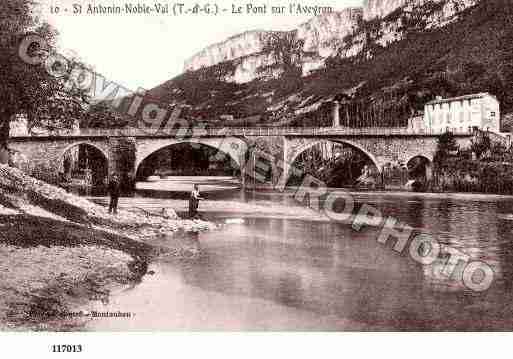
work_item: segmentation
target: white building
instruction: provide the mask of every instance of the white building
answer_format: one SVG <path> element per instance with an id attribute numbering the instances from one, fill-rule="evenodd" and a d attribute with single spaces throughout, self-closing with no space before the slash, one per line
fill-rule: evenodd
<path id="1" fill-rule="evenodd" d="M 445 99 L 439 98 L 426 104 L 424 111 L 424 126 L 428 129 L 438 132 L 442 132 L 449 130 L 456 132 L 470 132 L 475 128 L 496 132 L 500 132 L 500 104 L 496 97 L 488 93 L 481 93 Z"/>

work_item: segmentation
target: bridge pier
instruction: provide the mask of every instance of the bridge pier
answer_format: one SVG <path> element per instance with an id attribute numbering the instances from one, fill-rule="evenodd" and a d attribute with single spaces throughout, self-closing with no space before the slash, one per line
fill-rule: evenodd
<path id="1" fill-rule="evenodd" d="M 284 148 L 286 141 L 284 136 L 258 136 L 260 137 L 247 138 L 248 144 L 248 158 L 244 165 L 243 184 L 245 188 L 250 189 L 262 188 L 265 189 L 275 189 L 279 184 L 280 179 L 282 175 L 282 165 L 284 162 Z"/>
<path id="2" fill-rule="evenodd" d="M 109 168 L 108 172 L 110 177 L 115 174 L 119 176 L 122 190 L 126 193 L 130 193 L 134 191 L 135 187 L 135 167 L 137 147 L 137 143 L 135 137 L 111 137 L 108 139 L 109 157 L 109 163 L 108 161 Z"/>

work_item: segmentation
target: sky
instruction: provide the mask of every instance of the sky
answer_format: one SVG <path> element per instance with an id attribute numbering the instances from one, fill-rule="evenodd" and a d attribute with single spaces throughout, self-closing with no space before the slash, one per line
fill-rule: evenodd
<path id="1" fill-rule="evenodd" d="M 177 0 L 185 3 L 185 8 L 189 8 L 196 4 L 217 4 L 219 8 L 227 8 L 228 12 L 218 16 L 184 14 L 179 16 L 148 14 L 128 15 L 124 14 L 104 15 L 89 15 L 85 13 L 88 5 L 121 6 L 140 3 L 152 6 L 156 3 L 175 3 L 167 0 L 158 1 L 154 0 L 40 0 L 43 17 L 59 31 L 59 46 L 64 54 L 70 51 L 79 54 L 80 58 L 108 79 L 133 90 L 140 88 L 150 89 L 182 73 L 185 61 L 207 46 L 222 41 L 231 36 L 250 30 L 290 30 L 310 19 L 314 15 L 282 14 L 271 14 L 270 6 L 287 6 L 291 4 L 329 6 L 338 11 L 348 7 L 361 6 L 362 0 L 259 0 L 254 2 L 235 0 L 208 0 L 204 2 L 195 2 L 188 0 Z M 246 14 L 247 4 L 267 6 L 267 14 Z M 82 5 L 82 15 L 73 15 L 73 4 Z M 232 14 L 232 5 L 243 8 L 243 14 Z M 56 6 L 61 10 L 58 14 L 51 12 Z"/>

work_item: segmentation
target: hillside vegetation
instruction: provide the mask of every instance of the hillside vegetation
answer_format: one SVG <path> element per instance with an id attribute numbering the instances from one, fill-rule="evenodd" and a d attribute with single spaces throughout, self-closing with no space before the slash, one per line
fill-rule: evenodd
<path id="1" fill-rule="evenodd" d="M 500 99 L 503 113 L 513 112 L 513 95 L 511 89 L 513 78 L 513 9 L 507 0 L 486 0 L 471 8 L 464 10 L 455 21 L 443 27 L 427 28 L 421 19 L 436 9 L 428 3 L 415 11 L 423 13 L 408 13 L 398 10 L 381 20 L 362 21 L 358 32 L 344 39 L 347 44 L 356 41 L 352 36 L 362 36 L 367 39 L 362 50 L 358 55 L 348 58 L 340 55 L 329 58 L 324 69 L 315 72 L 306 77 L 292 74 L 268 80 L 257 80 L 243 85 L 224 81 L 234 70 L 236 60 L 191 72 L 187 72 L 149 91 L 145 100 L 171 106 L 183 106 L 182 116 L 192 123 L 207 122 L 213 125 L 233 126 L 270 125 L 304 126 L 329 125 L 329 100 L 336 98 L 345 100 L 352 119 L 347 125 L 354 126 L 377 125 L 389 126 L 404 125 L 407 118 L 417 111 L 422 110 L 424 103 L 439 95 L 445 97 L 480 92 L 490 92 Z M 381 21 L 392 23 L 401 18 L 403 39 L 389 44 L 384 47 L 372 40 Z M 385 114 L 378 117 L 380 122 L 365 123 L 365 111 Z M 235 120 L 227 121 L 224 115 L 232 115 Z M 125 103 L 125 111 L 130 103 L 129 98 Z"/>

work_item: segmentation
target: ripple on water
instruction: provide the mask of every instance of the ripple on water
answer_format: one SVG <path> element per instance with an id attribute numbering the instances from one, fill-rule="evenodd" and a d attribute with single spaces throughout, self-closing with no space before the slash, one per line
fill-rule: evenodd
<path id="1" fill-rule="evenodd" d="M 156 275 L 146 278 L 141 285 L 113 300 L 113 307 L 136 308 L 139 313 L 135 322 L 100 321 L 90 324 L 93 329 L 176 330 L 188 329 L 199 330 L 221 329 L 328 330 L 392 329 L 429 330 L 456 330 L 513 329 L 513 287 L 513 247 L 511 237 L 513 229 L 513 198 L 504 196 L 441 194 L 437 195 L 364 193 L 356 194 L 357 203 L 372 203 L 386 216 L 392 216 L 420 231 L 432 234 L 436 239 L 490 264 L 498 275 L 490 290 L 484 293 L 473 293 L 456 281 L 440 274 L 446 260 L 441 260 L 434 265 L 423 267 L 377 242 L 377 230 L 370 227 L 354 232 L 349 226 L 337 223 L 317 221 L 310 212 L 293 201 L 290 194 L 262 193 L 253 195 L 236 192 L 218 199 L 202 202 L 199 208 L 211 218 L 220 222 L 243 217 L 245 222 L 225 225 L 219 231 L 201 234 L 198 240 L 202 255 L 191 261 L 170 261 L 155 263 L 152 267 Z M 185 201 L 134 199 L 129 205 L 145 201 L 153 206 L 163 203 L 185 209 Z"/>

